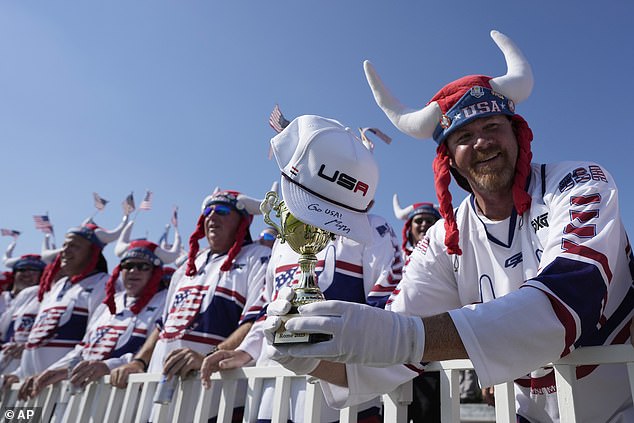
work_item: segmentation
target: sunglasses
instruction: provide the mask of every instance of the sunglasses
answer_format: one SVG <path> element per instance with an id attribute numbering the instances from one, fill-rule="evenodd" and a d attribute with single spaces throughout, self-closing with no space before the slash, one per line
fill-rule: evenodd
<path id="1" fill-rule="evenodd" d="M 213 212 L 217 215 L 222 216 L 226 216 L 230 214 L 232 210 L 231 207 L 223 204 L 215 204 L 207 207 L 203 210 L 203 214 L 206 218 L 208 216 Z"/>
<path id="2" fill-rule="evenodd" d="M 276 236 L 273 235 L 269 233 L 264 233 L 261 237 L 261 239 L 269 241 L 272 241 L 276 239 Z"/>
<path id="3" fill-rule="evenodd" d="M 120 267 L 123 270 L 130 270 L 135 269 L 138 271 L 148 271 L 152 269 L 152 265 L 148 263 L 134 262 L 127 262 L 121 264 Z"/>

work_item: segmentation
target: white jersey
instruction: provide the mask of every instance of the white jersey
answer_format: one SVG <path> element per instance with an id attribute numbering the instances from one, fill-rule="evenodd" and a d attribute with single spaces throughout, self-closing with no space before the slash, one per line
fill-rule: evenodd
<path id="1" fill-rule="evenodd" d="M 86 331 L 88 322 L 95 311 L 105 298 L 105 286 L 109 277 L 107 273 L 100 272 L 89 276 L 75 283 L 71 283 L 68 277 L 63 277 L 57 281 L 49 292 L 45 294 L 30 332 L 25 349 L 23 353 L 20 366 L 15 373 L 22 379 L 40 373 L 75 347 L 77 343 L 81 341 Z"/>
<path id="2" fill-rule="evenodd" d="M 170 351 L 180 348 L 189 348 L 204 355 L 234 332 L 242 323 L 254 321 L 262 309 L 265 272 L 271 249 L 260 244 L 253 243 L 244 246 L 234 260 L 232 267 L 228 272 L 219 270 L 227 255 L 213 255 L 207 250 L 200 253 L 196 259 L 197 274 L 192 277 L 185 276 L 186 262 L 174 274 L 171 281 L 162 320 L 162 328 L 149 367 L 149 373 L 161 373 L 164 359 Z"/>
<path id="3" fill-rule="evenodd" d="M 412 255 L 405 275 L 388 306 L 394 311 L 410 315 L 427 316 L 449 311 L 482 385 L 487 386 L 515 379 L 518 414 L 530 421 L 559 422 L 553 370 L 540 368 L 582 346 L 621 344 L 627 342 L 634 304 L 632 253 L 621 220 L 616 186 L 611 176 L 600 166 L 586 162 L 565 162 L 545 166 L 533 165 L 528 193 L 532 196 L 531 208 L 522 216 L 513 215 L 503 222 L 489 222 L 478 212 L 473 196 L 465 199 L 456 213 L 462 256 L 448 255 L 444 243 L 445 232 L 443 224 L 434 225 Z M 632 404 L 626 369 L 624 365 L 578 366 L 575 398 L 579 408 L 578 416 L 583 422 L 632 421 Z M 326 385 L 326 398 L 339 406 L 360 401 L 368 391 L 387 392 L 417 373 L 402 365 L 379 370 L 358 366 L 348 366 L 349 390 Z"/>
<path id="4" fill-rule="evenodd" d="M 400 248 L 394 231 L 384 218 L 376 215 L 369 215 L 373 233 L 372 243 L 361 244 L 348 238 L 339 236 L 316 255 L 317 259 L 316 268 L 317 284 L 326 298 L 368 304 L 382 308 L 400 280 L 402 265 Z M 292 250 L 287 243 L 275 242 L 271 254 L 271 260 L 267 270 L 266 285 L 266 294 L 267 302 L 276 297 L 278 291 L 283 287 L 297 283 L 300 272 L 298 264 L 299 255 Z M 253 357 L 257 358 L 257 366 L 280 366 L 260 353 L 265 342 L 260 325 L 255 325 L 238 349 L 248 352 Z M 304 413 L 305 380 L 296 380 L 292 382 L 290 399 L 291 403 L 290 418 L 293 422 L 302 422 Z M 266 420 L 272 419 L 274 388 L 274 381 L 265 381 L 258 418 Z M 322 422 L 339 421 L 339 411 L 323 404 L 320 416 Z M 377 397 L 358 406 L 359 412 L 372 412 L 372 407 L 381 407 Z"/>
<path id="5" fill-rule="evenodd" d="M 40 286 L 34 286 L 23 289 L 19 292 L 11 302 L 9 307 L 0 318 L 0 337 L 2 344 L 15 343 L 26 344 L 31 328 L 32 327 L 40 305 L 37 295 Z M 12 359 L 6 358 L 10 361 L 5 361 L 5 356 L 3 350 L 0 354 L 0 363 L 4 363 L 1 372 L 2 374 L 14 372 L 20 364 L 20 359 Z"/>
<path id="6" fill-rule="evenodd" d="M 266 267 L 270 257 L 271 249 L 258 243 L 252 243 L 243 246 L 234 260 L 230 270 L 225 272 L 219 270 L 226 258 L 226 254 L 218 255 L 205 250 L 196 257 L 197 274 L 191 278 L 185 275 L 186 263 L 179 267 L 172 277 L 162 318 L 161 329 L 148 368 L 148 373 L 162 373 L 164 360 L 171 351 L 181 348 L 189 348 L 203 355 L 207 354 L 217 345 L 227 338 L 243 323 L 253 322 L 259 314 L 264 304 L 263 294 Z M 212 386 L 211 400 L 212 409 L 216 409 L 220 396 L 220 390 Z M 237 398 L 244 398 L 247 384 L 239 384 Z"/>
<path id="7" fill-rule="evenodd" d="M 161 290 L 155 294 L 149 302 L 135 315 L 129 308 L 135 303 L 128 301 L 125 291 L 117 292 L 114 297 L 117 313 L 112 315 L 106 304 L 101 304 L 97 309 L 92 320 L 88 323 L 88 328 L 82 342 L 78 344 L 62 358 L 51 365 L 49 369 L 67 368 L 76 356 L 81 356 L 81 360 L 92 360 L 103 361 L 111 370 L 122 365 L 129 363 L 145 341 L 147 337 L 156 327 L 156 323 L 163 311 L 167 290 Z"/>
<path id="8" fill-rule="evenodd" d="M 13 298 L 11 291 L 4 290 L 6 291 L 0 291 L 0 317 L 4 315 L 6 310 L 9 308 Z"/>

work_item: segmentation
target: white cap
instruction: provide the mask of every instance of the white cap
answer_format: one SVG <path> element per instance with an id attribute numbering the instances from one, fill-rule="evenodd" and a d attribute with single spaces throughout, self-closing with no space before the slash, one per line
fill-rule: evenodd
<path id="1" fill-rule="evenodd" d="M 272 149 L 282 174 L 281 182 L 282 196 L 290 212 L 298 219 L 303 222 L 362 243 L 370 241 L 372 235 L 367 213 L 372 204 L 379 179 L 378 167 L 372 154 L 354 134 L 351 129 L 334 120 L 312 115 L 304 115 L 295 119 L 280 133 L 271 140 Z"/>

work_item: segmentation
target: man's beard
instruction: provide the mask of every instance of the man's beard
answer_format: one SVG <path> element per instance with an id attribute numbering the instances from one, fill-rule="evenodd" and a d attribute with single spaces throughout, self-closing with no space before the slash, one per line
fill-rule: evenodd
<path id="1" fill-rule="evenodd" d="M 504 163 L 498 163 L 494 165 L 481 164 L 477 167 L 472 165 L 467 168 L 467 176 L 472 188 L 478 191 L 491 193 L 501 191 L 510 190 L 512 186 L 515 173 L 515 168 L 514 163 L 508 156 L 507 151 L 498 151 Z M 491 156 L 491 153 L 478 154 L 474 160 L 474 164 L 483 158 Z"/>

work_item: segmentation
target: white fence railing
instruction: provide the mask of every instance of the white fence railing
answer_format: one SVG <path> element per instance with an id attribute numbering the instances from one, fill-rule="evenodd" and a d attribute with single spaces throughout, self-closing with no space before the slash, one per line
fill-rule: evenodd
<path id="1" fill-rule="evenodd" d="M 289 395 L 291 382 L 295 379 L 306 379 L 281 368 L 262 368 L 252 367 L 216 373 L 211 377 L 215 384 L 222 384 L 221 392 L 218 398 L 212 398 L 212 391 L 203 389 L 197 376 L 179 381 L 172 404 L 154 404 L 152 400 L 160 379 L 159 374 L 132 374 L 127 389 L 118 389 L 109 385 L 107 377 L 89 385 L 79 393 L 71 395 L 67 389 L 67 381 L 46 388 L 37 397 L 27 401 L 17 401 L 18 383 L 3 391 L 0 407 L 41 407 L 43 422 L 147 422 L 152 413 L 152 422 L 207 422 L 208 418 L 216 415 L 219 423 L 231 422 L 234 405 L 243 403 L 236 396 L 238 383 L 247 383 L 246 395 L 244 399 L 244 422 L 256 421 L 263 381 L 275 380 L 275 402 L 272 423 L 286 423 L 289 415 Z M 605 347 L 592 347 L 579 349 L 553 365 L 555 370 L 561 421 L 575 423 L 575 400 L 574 396 L 575 366 L 585 364 L 627 363 L 630 385 L 634 387 L 634 349 L 630 344 Z M 429 369 L 441 372 L 442 422 L 460 422 L 460 412 L 458 374 L 459 370 L 472 368 L 470 360 L 453 360 L 430 364 Z M 407 406 L 411 401 L 411 381 L 382 397 L 384 408 L 384 422 L 406 423 Z M 496 423 L 510 423 L 516 421 L 513 382 L 495 386 L 496 406 Z M 319 385 L 307 383 L 304 422 L 320 422 L 320 406 L 324 399 Z M 340 411 L 340 422 L 352 423 L 357 421 L 357 410 L 355 406 Z"/>

